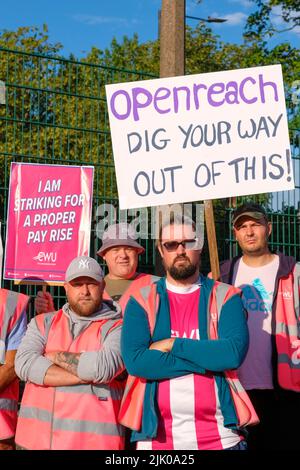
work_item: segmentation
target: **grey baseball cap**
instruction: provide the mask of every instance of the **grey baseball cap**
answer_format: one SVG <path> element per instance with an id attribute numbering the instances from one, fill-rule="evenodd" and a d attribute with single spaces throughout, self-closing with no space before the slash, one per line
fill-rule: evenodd
<path id="1" fill-rule="evenodd" d="M 131 247 L 136 249 L 139 255 L 146 250 L 136 241 L 137 235 L 134 229 L 130 224 L 124 223 L 119 223 L 110 225 L 103 234 L 102 239 L 102 245 L 100 249 L 97 253 L 99 256 L 103 256 L 107 250 L 113 247 L 122 246 L 126 246 Z"/>
<path id="2" fill-rule="evenodd" d="M 71 261 L 66 271 L 65 276 L 65 282 L 69 282 L 79 277 L 88 277 L 93 279 L 99 282 L 101 282 L 104 276 L 104 274 L 98 262 L 94 259 L 90 257 L 86 256 L 79 256 Z"/>

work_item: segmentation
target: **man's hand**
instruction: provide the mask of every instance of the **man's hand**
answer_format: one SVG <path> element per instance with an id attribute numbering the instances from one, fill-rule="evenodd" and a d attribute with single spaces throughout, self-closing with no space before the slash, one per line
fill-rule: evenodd
<path id="1" fill-rule="evenodd" d="M 56 310 L 54 306 L 53 298 L 52 297 L 50 293 L 46 291 L 38 291 L 37 296 L 34 301 L 36 314 L 52 312 Z"/>
<path id="2" fill-rule="evenodd" d="M 165 352 L 170 352 L 172 349 L 175 339 L 176 338 L 170 338 L 162 340 L 152 343 L 149 349 L 160 350 L 158 351 Z"/>

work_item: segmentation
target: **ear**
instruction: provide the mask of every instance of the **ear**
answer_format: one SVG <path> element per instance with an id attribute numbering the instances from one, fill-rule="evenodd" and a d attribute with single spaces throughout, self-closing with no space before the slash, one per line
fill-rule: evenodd
<path id="1" fill-rule="evenodd" d="M 271 235 L 272 231 L 272 223 L 270 222 L 268 222 L 268 237 Z"/>
<path id="2" fill-rule="evenodd" d="M 65 292 L 67 293 L 68 287 L 68 283 L 65 282 L 64 285 Z"/>
<path id="3" fill-rule="evenodd" d="M 160 254 L 161 258 L 163 258 L 163 250 L 160 243 L 159 243 L 157 247 L 158 250 Z"/>

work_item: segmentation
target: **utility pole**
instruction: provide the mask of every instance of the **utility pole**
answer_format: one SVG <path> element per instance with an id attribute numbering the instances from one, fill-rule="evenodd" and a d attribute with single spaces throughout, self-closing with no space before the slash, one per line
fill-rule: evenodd
<path id="1" fill-rule="evenodd" d="M 160 77 L 162 78 L 174 76 L 181 76 L 185 74 L 185 0 L 162 0 L 161 5 L 161 10 L 159 13 L 159 27 L 160 49 Z M 156 257 L 156 267 L 155 271 L 156 275 L 163 276 L 164 272 L 160 256 Z M 160 218 L 161 207 L 156 213 L 156 224 L 158 228 L 161 222 L 159 216 Z"/>
<path id="2" fill-rule="evenodd" d="M 181 76 L 185 74 L 185 0 L 162 0 L 159 24 L 160 42 L 160 77 Z M 220 275 L 218 254 L 215 227 L 212 200 L 204 201 L 206 228 L 209 247 L 210 262 L 212 274 L 214 279 L 218 279 Z M 160 265 L 157 270 L 160 271 Z"/>
<path id="3" fill-rule="evenodd" d="M 185 0 L 162 0 L 160 23 L 160 77 L 181 76 L 185 74 Z"/>

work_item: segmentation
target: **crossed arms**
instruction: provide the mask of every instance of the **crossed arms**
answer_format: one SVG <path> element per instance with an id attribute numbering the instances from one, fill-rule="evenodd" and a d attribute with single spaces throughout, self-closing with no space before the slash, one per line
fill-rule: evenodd
<path id="1" fill-rule="evenodd" d="M 121 349 L 126 368 L 131 375 L 151 380 L 159 380 L 178 377 L 192 373 L 204 373 L 208 371 L 220 372 L 231 369 L 236 369 L 243 361 L 248 349 L 248 328 L 240 297 L 235 294 L 224 304 L 220 315 L 218 332 L 219 340 L 198 340 L 183 338 L 156 338 L 160 341 L 153 342 L 146 313 L 143 309 L 132 297 L 127 305 L 124 318 L 121 342 Z"/>
<path id="2" fill-rule="evenodd" d="M 24 381 L 30 381 L 38 385 L 55 386 L 65 386 L 86 383 L 107 383 L 124 370 L 124 367 L 120 352 L 120 337 L 121 331 L 120 326 L 113 329 L 107 336 L 102 346 L 99 345 L 99 350 L 79 353 L 73 353 L 66 351 L 54 351 L 45 353 L 46 343 L 46 338 L 42 335 L 37 326 L 34 318 L 30 323 L 16 355 L 15 366 L 17 374 Z"/>

